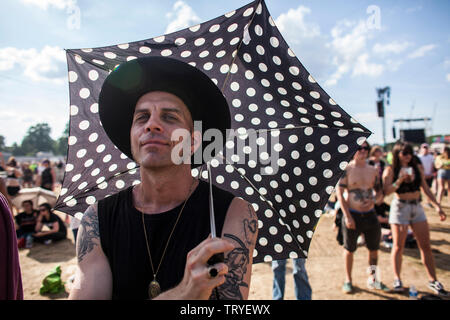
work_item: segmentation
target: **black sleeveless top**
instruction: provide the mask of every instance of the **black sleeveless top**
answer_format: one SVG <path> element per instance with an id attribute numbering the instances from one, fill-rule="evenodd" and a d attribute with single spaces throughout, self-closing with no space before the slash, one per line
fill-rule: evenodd
<path id="1" fill-rule="evenodd" d="M 113 299 L 148 299 L 148 285 L 154 279 L 148 255 L 143 228 L 141 212 L 133 206 L 132 195 L 132 186 L 98 202 L 98 215 L 101 246 L 109 262 L 113 279 Z M 160 285 L 163 292 L 174 287 L 180 283 L 183 278 L 187 253 L 208 237 L 210 233 L 209 204 L 209 184 L 200 180 L 198 185 L 187 202 L 170 241 L 156 278 Z M 158 268 L 165 245 L 183 204 L 169 211 L 157 214 L 145 214 L 145 221 L 151 256 L 155 270 Z M 214 208 L 217 235 L 221 235 L 226 213 L 234 195 L 213 186 Z"/>
<path id="2" fill-rule="evenodd" d="M 51 173 L 51 168 L 48 168 L 44 169 L 41 175 L 42 177 L 41 182 L 41 186 L 45 186 L 47 184 L 53 184 L 53 177 Z"/>
<path id="3" fill-rule="evenodd" d="M 411 182 L 403 182 L 395 192 L 399 194 L 411 192 L 420 191 L 421 181 L 421 174 L 417 166 L 412 166 L 414 173 L 415 179 Z M 400 170 L 399 168 L 398 170 L 394 171 L 394 180 L 392 181 L 396 181 L 398 177 Z"/>

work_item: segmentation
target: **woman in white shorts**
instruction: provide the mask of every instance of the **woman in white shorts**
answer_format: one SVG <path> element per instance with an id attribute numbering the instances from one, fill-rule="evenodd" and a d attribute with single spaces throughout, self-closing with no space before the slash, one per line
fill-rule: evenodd
<path id="1" fill-rule="evenodd" d="M 395 194 L 390 206 L 389 221 L 391 228 L 393 239 L 393 247 L 391 252 L 393 268 L 395 278 L 394 283 L 394 290 L 400 292 L 404 290 L 400 276 L 402 260 L 402 256 L 409 225 L 412 229 L 420 250 L 422 261 L 426 268 L 429 279 L 428 287 L 434 291 L 437 295 L 447 296 L 448 294 L 436 277 L 435 264 L 431 249 L 429 228 L 426 216 L 420 201 L 421 197 L 421 190 L 428 196 L 440 217 L 441 221 L 446 220 L 446 215 L 430 190 L 426 181 L 418 159 L 413 153 L 413 149 L 411 145 L 405 143 L 397 142 L 393 149 L 393 159 L 392 166 L 387 167 L 383 173 L 383 185 L 385 196 L 395 192 Z"/>

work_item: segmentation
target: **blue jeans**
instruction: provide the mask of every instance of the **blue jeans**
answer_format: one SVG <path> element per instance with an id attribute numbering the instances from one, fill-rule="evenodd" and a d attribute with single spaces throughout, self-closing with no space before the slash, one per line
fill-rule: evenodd
<path id="1" fill-rule="evenodd" d="M 305 266 L 306 259 L 302 258 L 296 258 L 292 259 L 294 268 L 293 274 L 295 287 L 295 295 L 297 300 L 311 300 L 312 290 L 310 286 L 308 276 L 306 271 Z M 273 300 L 283 300 L 284 296 L 285 283 L 286 267 L 286 260 L 273 260 L 272 263 L 272 269 L 274 274 L 273 291 Z"/>

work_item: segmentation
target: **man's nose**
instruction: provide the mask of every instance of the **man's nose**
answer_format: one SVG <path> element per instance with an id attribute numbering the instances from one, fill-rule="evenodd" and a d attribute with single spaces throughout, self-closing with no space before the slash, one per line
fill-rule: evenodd
<path id="1" fill-rule="evenodd" d="M 160 119 L 158 115 L 154 113 L 152 113 L 146 124 L 145 131 L 148 132 L 162 132 L 163 130 Z"/>

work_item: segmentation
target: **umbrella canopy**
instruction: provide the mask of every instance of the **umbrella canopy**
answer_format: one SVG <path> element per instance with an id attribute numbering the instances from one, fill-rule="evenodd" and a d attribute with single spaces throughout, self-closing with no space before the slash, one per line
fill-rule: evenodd
<path id="1" fill-rule="evenodd" d="M 252 204 L 259 218 L 258 224 L 259 234 L 254 254 L 254 262 L 307 256 L 310 243 L 321 213 L 338 180 L 358 147 L 370 135 L 369 131 L 350 116 L 325 92 L 303 66 L 280 34 L 263 1 L 259 0 L 217 18 L 177 32 L 145 40 L 104 47 L 67 50 L 70 92 L 70 122 L 69 147 L 66 170 L 61 193 L 55 208 L 80 218 L 87 206 L 101 199 L 140 182 L 139 169 L 135 162 L 117 149 L 105 134 L 98 117 L 98 98 L 103 81 L 112 70 L 125 61 L 149 55 L 170 57 L 191 64 L 206 74 L 221 89 L 229 104 L 233 130 L 223 151 L 211 161 L 212 180 L 215 185 L 245 199 Z M 203 179 L 209 178 L 204 166 L 192 169 L 193 176 Z"/>
<path id="2" fill-rule="evenodd" d="M 13 205 L 17 207 L 18 209 L 22 208 L 22 202 L 26 200 L 31 200 L 33 203 L 33 209 L 44 203 L 48 203 L 51 207 L 55 205 L 58 197 L 56 193 L 52 191 L 38 187 L 33 188 L 22 188 L 18 193 L 12 200 Z"/>

